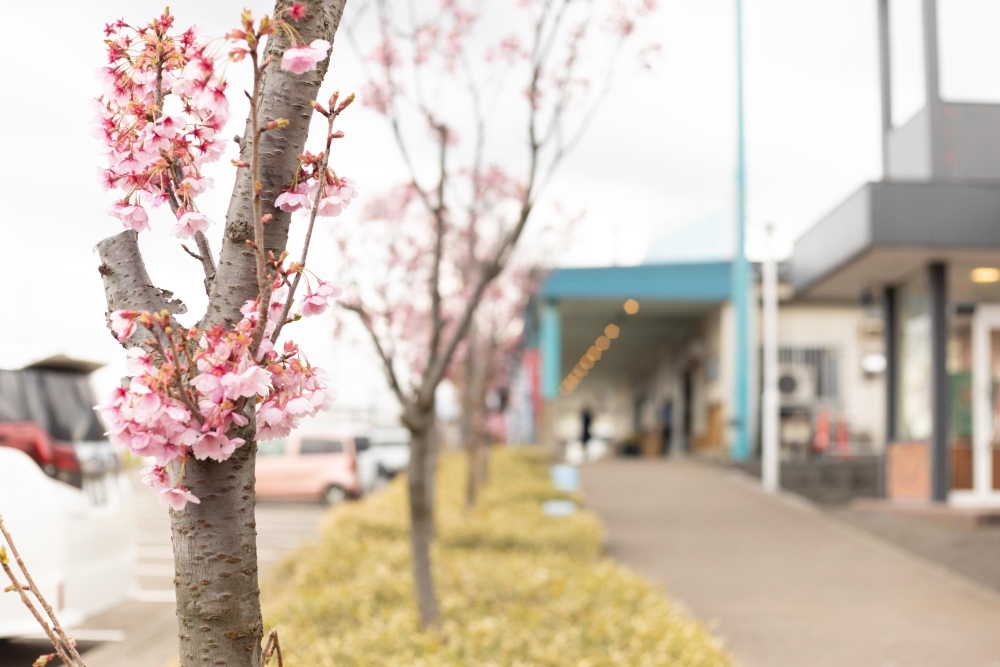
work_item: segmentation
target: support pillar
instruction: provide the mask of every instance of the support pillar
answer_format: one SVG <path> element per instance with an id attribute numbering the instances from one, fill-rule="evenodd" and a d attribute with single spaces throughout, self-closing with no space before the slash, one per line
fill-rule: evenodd
<path id="1" fill-rule="evenodd" d="M 561 380 L 561 319 L 558 304 L 551 301 L 543 303 L 540 323 L 541 377 L 543 400 L 550 401 L 558 397 Z"/>
<path id="2" fill-rule="evenodd" d="M 882 298 L 883 312 L 884 352 L 886 365 L 884 376 L 885 396 L 884 445 L 881 462 L 880 495 L 886 498 L 888 485 L 887 472 L 887 464 L 890 446 L 897 438 L 898 372 L 898 314 L 897 287 L 885 285 Z"/>
<path id="3" fill-rule="evenodd" d="M 950 488 L 949 451 L 949 418 L 948 403 L 949 399 L 947 366 L 946 362 L 948 326 L 947 317 L 947 266 L 941 262 L 933 262 L 928 267 L 928 282 L 929 312 L 931 327 L 931 403 L 932 429 L 930 446 L 931 456 L 931 500 L 937 502 L 945 502 Z"/>

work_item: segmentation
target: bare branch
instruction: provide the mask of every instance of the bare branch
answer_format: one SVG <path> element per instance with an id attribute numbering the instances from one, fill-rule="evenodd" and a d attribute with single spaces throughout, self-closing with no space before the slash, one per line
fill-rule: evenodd
<path id="1" fill-rule="evenodd" d="M 28 607 L 47 635 L 60 658 L 68 665 L 77 665 L 81 667 L 85 667 L 72 639 L 68 637 L 57 618 L 51 606 L 46 600 L 38 588 L 26 567 L 17 549 L 0 516 L 0 532 L 3 536 L 19 568 L 24 575 L 28 590 L 34 595 L 52 622 L 52 629 L 45 621 L 31 602 L 9 565 L 9 560 L 4 547 L 0 544 L 0 564 L 15 588 L 19 593 L 23 603 Z M 65 644 L 72 659 L 61 649 L 61 644 Z"/>
<path id="2" fill-rule="evenodd" d="M 398 379 L 393 360 L 393 355 L 386 350 L 380 338 L 368 313 L 360 302 L 340 302 L 340 307 L 356 313 L 370 336 L 383 363 L 390 385 L 401 404 L 406 407 L 410 402 L 404 392 Z"/>

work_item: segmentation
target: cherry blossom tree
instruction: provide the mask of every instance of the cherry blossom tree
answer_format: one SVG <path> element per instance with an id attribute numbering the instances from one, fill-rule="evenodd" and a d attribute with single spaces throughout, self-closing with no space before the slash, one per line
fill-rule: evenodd
<path id="1" fill-rule="evenodd" d="M 286 324 L 322 312 L 339 291 L 306 269 L 308 246 L 318 217 L 338 215 L 357 193 L 351 180 L 337 175 L 330 164 L 331 144 L 344 135 L 333 126 L 354 95 L 316 102 L 346 0 L 277 1 L 273 15 L 256 18 L 245 9 L 231 33 L 211 39 L 177 27 L 169 10 L 142 26 L 119 20 L 106 26 L 107 61 L 102 70 L 103 91 L 97 105 L 97 135 L 104 145 L 103 185 L 115 194 L 109 212 L 127 229 L 97 244 L 108 309 L 108 326 L 126 349 L 130 376 L 102 408 L 112 441 L 157 462 L 142 473 L 170 509 L 181 664 L 261 666 L 278 647 L 274 633 L 263 645 L 254 513 L 254 467 L 257 441 L 286 435 L 303 418 L 325 408 L 332 399 L 324 371 L 311 365 L 294 341 L 280 338 Z M 208 311 L 194 324 L 182 324 L 183 304 L 151 281 L 139 250 L 138 235 L 156 224 L 168 224 L 176 237 L 194 242 L 192 269 L 204 274 Z M 201 209 L 198 197 L 213 184 L 203 168 L 221 157 L 231 94 L 225 74 L 241 66 L 252 70 L 248 117 L 239 144 L 233 195 L 223 226 L 217 262 L 208 237 L 213 212 Z M 294 262 L 285 251 L 294 210 L 304 211 L 304 251 Z M 316 156 L 304 151 L 310 124 L 316 115 L 324 117 L 324 149 Z"/>
<path id="2" fill-rule="evenodd" d="M 415 591 L 421 625 L 436 625 L 440 616 L 430 558 L 433 535 L 436 444 L 434 433 L 435 395 L 474 319 L 476 310 L 508 262 L 551 179 L 589 127 L 596 110 L 611 92 L 612 74 L 623 59 L 646 61 L 653 50 L 635 40 L 641 20 L 655 9 L 655 0 L 522 0 L 492 4 L 467 0 L 441 0 L 435 3 L 371 0 L 355 13 L 346 33 L 364 63 L 367 85 L 360 95 L 366 106 L 385 118 L 406 176 L 402 183 L 368 205 L 365 223 L 340 239 L 346 263 L 353 270 L 342 305 L 356 312 L 382 362 L 390 385 L 402 407 L 402 420 L 412 435 L 408 482 Z"/>
<path id="3" fill-rule="evenodd" d="M 517 360 L 525 329 L 523 315 L 543 273 L 544 260 L 540 259 L 530 263 L 517 261 L 506 269 L 489 287 L 483 297 L 465 340 L 456 356 L 454 377 L 462 398 L 461 431 L 467 456 L 466 507 L 475 505 L 481 485 L 485 483 L 488 468 L 489 446 L 504 439 L 502 405 L 490 405 L 490 396 L 498 397 L 508 387 L 511 370 Z"/>

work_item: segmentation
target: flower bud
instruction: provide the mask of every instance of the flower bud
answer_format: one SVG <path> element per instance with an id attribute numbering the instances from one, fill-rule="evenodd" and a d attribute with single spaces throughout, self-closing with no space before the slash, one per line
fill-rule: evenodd
<path id="1" fill-rule="evenodd" d="M 317 111 L 323 115 L 328 117 L 329 113 L 326 108 L 325 108 L 313 99 L 310 103 L 313 109 Z"/>
<path id="2" fill-rule="evenodd" d="M 355 94 L 351 93 L 336 109 L 336 113 L 340 113 L 346 109 L 353 102 L 355 98 Z"/>

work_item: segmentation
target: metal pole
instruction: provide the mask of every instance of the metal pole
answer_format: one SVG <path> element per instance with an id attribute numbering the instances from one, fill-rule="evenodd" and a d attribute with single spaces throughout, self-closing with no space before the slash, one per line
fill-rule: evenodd
<path id="1" fill-rule="evenodd" d="M 743 49 L 742 0 L 735 0 L 737 75 L 737 166 L 736 187 L 737 191 L 735 251 L 731 274 L 731 299 L 734 306 L 735 324 L 734 330 L 735 336 L 734 347 L 735 357 L 734 400 L 733 412 L 734 438 L 731 447 L 731 458 L 735 461 L 746 461 L 750 456 L 749 420 L 748 409 L 749 316 L 748 295 L 749 269 L 745 255 L 746 190 L 745 143 L 744 134 Z"/>
<path id="2" fill-rule="evenodd" d="M 780 485 L 779 414 L 778 368 L 778 275 L 773 240 L 773 225 L 767 225 L 768 253 L 763 265 L 763 366 L 764 378 L 762 408 L 762 482 L 764 490 L 770 493 L 776 492 Z"/>

